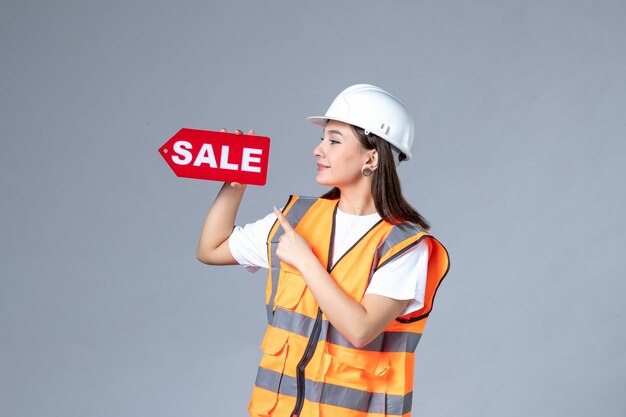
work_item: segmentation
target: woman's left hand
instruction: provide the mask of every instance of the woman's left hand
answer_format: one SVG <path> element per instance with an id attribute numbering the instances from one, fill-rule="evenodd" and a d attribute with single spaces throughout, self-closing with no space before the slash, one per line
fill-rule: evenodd
<path id="1" fill-rule="evenodd" d="M 287 219 L 280 210 L 274 208 L 275 213 L 281 226 L 285 232 L 279 239 L 279 244 L 276 251 L 278 258 L 285 262 L 294 266 L 294 267 L 302 272 L 301 267 L 305 261 L 315 258 L 317 260 L 306 240 L 296 232 Z"/>

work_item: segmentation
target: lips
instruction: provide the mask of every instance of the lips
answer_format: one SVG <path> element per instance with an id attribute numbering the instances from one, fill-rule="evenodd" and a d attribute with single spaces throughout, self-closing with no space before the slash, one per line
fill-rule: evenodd
<path id="1" fill-rule="evenodd" d="M 320 170 L 326 169 L 331 167 L 326 165 L 320 164 L 318 162 L 317 167 L 317 169 Z"/>

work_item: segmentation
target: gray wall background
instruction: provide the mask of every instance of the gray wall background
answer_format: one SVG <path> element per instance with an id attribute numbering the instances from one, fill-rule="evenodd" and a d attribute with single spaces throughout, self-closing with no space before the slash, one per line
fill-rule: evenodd
<path id="1" fill-rule="evenodd" d="M 417 352 L 414 416 L 622 416 L 626 411 L 625 277 L 623 271 L 626 108 L 626 3 L 622 1 L 319 1 L 168 2 L 132 1 L 3 1 L 0 5 L 0 171 L 0 416 L 5 417 L 44 416 L 244 416 L 255 374 L 264 322 L 264 274 L 201 265 L 193 258 L 200 227 L 220 184 L 175 177 L 156 150 L 181 127 L 215 130 L 252 129 L 273 139 L 268 186 L 250 187 L 237 221 L 253 221 L 294 193 L 320 195 L 311 151 L 321 133 L 304 118 L 324 111 L 341 88 L 360 82 L 376 83 L 401 97 L 416 116 L 418 131 L 413 161 L 400 169 L 406 197 L 433 223 L 433 231 L 452 253 L 452 270 L 438 293 L 436 306 Z"/>

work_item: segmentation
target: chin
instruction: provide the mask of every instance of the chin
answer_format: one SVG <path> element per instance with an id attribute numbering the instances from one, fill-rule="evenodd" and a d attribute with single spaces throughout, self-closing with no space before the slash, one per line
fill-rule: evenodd
<path id="1" fill-rule="evenodd" d="M 335 186 L 335 184 L 330 181 L 324 179 L 317 176 L 315 179 L 316 183 L 320 185 L 327 186 Z"/>

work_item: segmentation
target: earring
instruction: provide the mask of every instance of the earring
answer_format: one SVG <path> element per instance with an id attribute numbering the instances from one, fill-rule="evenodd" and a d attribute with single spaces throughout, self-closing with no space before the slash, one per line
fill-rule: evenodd
<path id="1" fill-rule="evenodd" d="M 366 166 L 364 167 L 363 167 L 361 171 L 363 176 L 368 177 L 372 175 L 373 171 L 372 169 Z"/>

